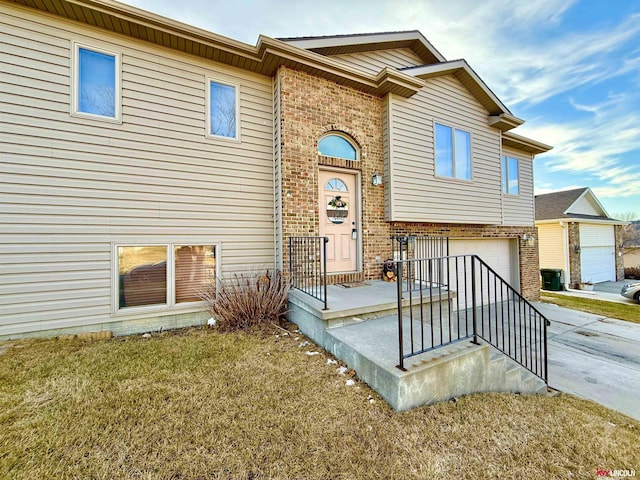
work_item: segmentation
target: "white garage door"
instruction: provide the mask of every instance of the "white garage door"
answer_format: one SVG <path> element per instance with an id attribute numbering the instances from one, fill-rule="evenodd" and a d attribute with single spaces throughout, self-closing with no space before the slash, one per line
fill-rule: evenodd
<path id="1" fill-rule="evenodd" d="M 597 283 L 607 281 L 615 281 L 616 277 L 615 260 L 615 243 L 614 226 L 608 226 L 592 225 L 580 224 L 580 242 L 581 250 L 580 254 L 581 268 L 581 280 L 584 282 L 589 282 Z"/>
<path id="2" fill-rule="evenodd" d="M 503 278 L 513 287 L 519 290 L 519 277 L 516 240 L 512 239 L 491 239 L 455 240 L 450 240 L 450 255 L 469 255 L 473 254 L 477 255 Z"/>
<path id="3" fill-rule="evenodd" d="M 497 239 L 477 240 L 450 240 L 450 255 L 470 255 L 474 254 L 478 256 L 515 289 L 519 292 L 519 277 L 517 249 L 517 245 L 516 240 L 504 239 Z M 493 302 L 495 295 L 493 283 L 489 284 L 484 280 L 482 283 L 482 294 L 489 302 Z M 461 305 L 470 306 L 470 299 L 466 299 L 463 291 L 458 291 L 457 294 Z M 459 286 L 464 284 L 464 275 L 460 270 Z M 467 270 L 467 281 L 470 286 L 471 272 Z M 480 281 L 475 286 L 480 287 Z"/>

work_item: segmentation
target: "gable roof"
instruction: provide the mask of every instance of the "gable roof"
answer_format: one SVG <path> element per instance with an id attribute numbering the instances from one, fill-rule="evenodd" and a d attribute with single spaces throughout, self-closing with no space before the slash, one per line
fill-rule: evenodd
<path id="1" fill-rule="evenodd" d="M 535 221 L 571 219 L 596 221 L 602 223 L 626 224 L 627 223 L 611 218 L 589 187 L 582 188 L 539 195 L 535 196 Z M 600 215 L 593 215 L 574 213 L 570 211 L 582 198 L 586 198 L 592 202 L 601 213 Z"/>
<path id="2" fill-rule="evenodd" d="M 410 48 L 426 64 L 445 62 L 445 57 L 417 30 L 406 31 L 386 32 L 355 34 L 343 35 L 279 38 L 277 39 L 297 47 L 325 55 L 335 55 L 380 50 L 402 48 Z"/>
<path id="3" fill-rule="evenodd" d="M 525 122 L 513 116 L 510 111 L 498 98 L 470 66 L 464 59 L 458 59 L 453 61 L 443 62 L 438 64 L 426 65 L 401 69 L 401 71 L 425 80 L 431 78 L 447 75 L 454 75 L 468 89 L 471 94 L 475 96 L 491 115 L 498 115 L 505 114 L 511 116 L 516 123 L 515 127 Z"/>

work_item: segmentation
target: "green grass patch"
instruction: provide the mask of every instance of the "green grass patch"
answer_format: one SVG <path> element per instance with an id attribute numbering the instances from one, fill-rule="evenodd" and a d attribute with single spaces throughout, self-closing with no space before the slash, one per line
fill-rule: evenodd
<path id="1" fill-rule="evenodd" d="M 595 478 L 596 468 L 639 468 L 640 424 L 621 414 L 570 396 L 545 397 L 502 394 L 480 394 L 399 414 L 394 411 L 361 381 L 350 387 L 329 356 L 312 345 L 300 346 L 302 335 L 223 333 L 195 329 L 157 335 L 145 340 L 139 336 L 91 342 L 72 338 L 9 342 L 0 353 L 0 478 L 27 479 L 91 478 L 96 479 L 357 479 L 458 478 L 481 479 L 508 478 Z"/>
<path id="2" fill-rule="evenodd" d="M 640 305 L 619 303 L 588 298 L 551 293 L 547 291 L 541 291 L 541 301 L 555 304 L 564 307 L 616 319 L 624 320 L 636 323 L 640 323 Z"/>

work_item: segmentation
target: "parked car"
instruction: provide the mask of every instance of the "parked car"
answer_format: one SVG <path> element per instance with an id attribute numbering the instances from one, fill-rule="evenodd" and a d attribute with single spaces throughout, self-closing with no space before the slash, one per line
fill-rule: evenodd
<path id="1" fill-rule="evenodd" d="M 638 303 L 640 303 L 640 282 L 634 282 L 636 283 L 625 284 L 621 291 L 621 295 L 627 298 L 634 300 Z"/>

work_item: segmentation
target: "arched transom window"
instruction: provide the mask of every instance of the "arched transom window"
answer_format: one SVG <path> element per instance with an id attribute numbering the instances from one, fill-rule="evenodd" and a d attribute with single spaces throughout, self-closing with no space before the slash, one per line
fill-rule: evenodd
<path id="1" fill-rule="evenodd" d="M 347 192 L 348 190 L 344 182 L 341 180 L 337 178 L 332 178 L 326 183 L 325 187 L 325 191 Z"/>
<path id="2" fill-rule="evenodd" d="M 352 142 L 347 139 L 344 135 L 333 133 L 331 133 L 321 138 L 318 144 L 318 150 L 320 155 L 345 159 L 350 160 L 358 160 L 358 153 L 356 148 Z"/>

